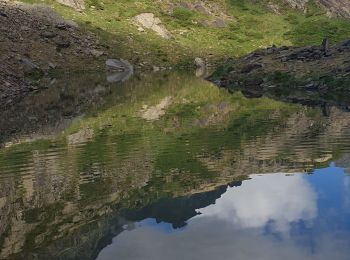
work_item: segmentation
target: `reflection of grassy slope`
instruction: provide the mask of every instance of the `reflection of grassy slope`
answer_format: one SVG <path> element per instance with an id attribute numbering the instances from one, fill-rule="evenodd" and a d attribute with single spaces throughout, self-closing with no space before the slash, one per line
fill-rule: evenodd
<path id="1" fill-rule="evenodd" d="M 129 89 L 130 92 L 127 98 L 122 99 L 120 104 L 113 105 L 114 101 L 110 99 L 109 108 L 98 112 L 92 112 L 92 116 L 88 116 L 72 125 L 66 132 L 71 133 L 83 128 L 91 128 L 99 131 L 104 128 L 105 134 L 130 133 L 154 131 L 158 131 L 163 134 L 163 129 L 173 127 L 178 134 L 183 131 L 188 132 L 194 131 L 201 127 L 195 122 L 199 119 L 206 119 L 211 116 L 219 119 L 218 123 L 208 121 L 207 126 L 216 125 L 226 126 L 230 119 L 237 118 L 241 115 L 248 113 L 254 114 L 265 111 L 269 112 L 281 109 L 287 109 L 295 106 L 273 101 L 266 98 L 258 99 L 248 99 L 244 98 L 238 93 L 232 95 L 228 94 L 226 90 L 218 88 L 207 82 L 189 75 L 184 75 L 174 74 L 158 80 L 148 77 L 143 78 L 141 82 L 128 82 L 124 87 Z M 172 97 L 173 103 L 166 111 L 166 113 L 159 121 L 151 122 L 142 119 L 140 115 L 144 105 L 151 106 L 158 104 L 161 100 L 168 96 Z M 220 104 L 224 104 L 226 112 L 219 109 Z M 128 88 L 128 84 L 132 85 L 137 84 L 137 87 Z"/>
<path id="2" fill-rule="evenodd" d="M 187 195 L 200 191 L 213 189 L 217 185 L 244 177 L 234 175 L 226 176 L 216 168 L 210 168 L 210 163 L 220 162 L 220 153 L 228 151 L 232 155 L 225 167 L 234 167 L 235 154 L 244 153 L 250 142 L 279 130 L 290 116 L 296 112 L 307 113 L 309 117 L 316 118 L 320 115 L 312 109 L 306 110 L 297 105 L 286 104 L 265 98 L 257 99 L 247 99 L 238 93 L 232 95 L 200 79 L 190 76 L 173 74 L 173 76 L 149 79 L 145 78 L 139 82 L 130 82 L 118 89 L 122 93 L 124 86 L 128 95 L 120 102 L 120 96 L 114 96 L 118 101 L 111 99 L 105 110 L 93 111 L 79 121 L 55 141 L 39 141 L 15 146 L 0 151 L 0 162 L 2 166 L 12 166 L 15 162 L 19 165 L 30 165 L 33 161 L 33 150 L 43 159 L 36 162 L 40 166 L 55 144 L 62 152 L 57 155 L 57 172 L 71 181 L 78 180 L 74 189 L 63 189 L 62 197 L 56 201 L 48 201 L 34 209 L 23 205 L 26 222 L 39 224 L 28 235 L 26 248 L 37 247 L 41 242 L 35 242 L 37 237 L 46 234 L 46 241 L 51 241 L 55 237 L 62 235 L 61 228 L 66 224 L 78 226 L 91 221 L 99 215 L 106 214 L 106 206 L 140 207 L 164 197 L 173 197 Z M 174 102 L 165 115 L 155 122 L 147 122 L 139 117 L 139 112 L 143 105 L 154 105 L 168 95 L 173 96 Z M 90 141 L 77 147 L 67 145 L 64 140 L 67 135 L 87 127 L 93 128 L 95 135 Z M 73 224 L 72 219 L 77 212 L 62 216 L 62 204 L 68 201 L 76 203 L 80 212 L 81 222 Z M 204 126 L 194 124 L 199 119 L 204 119 L 216 114 L 218 120 Z M 226 103 L 230 111 L 222 117 L 216 105 Z M 313 127 L 309 132 L 316 137 L 324 130 Z M 114 193 L 113 200 L 98 200 Z M 340 145 L 330 147 L 334 150 L 340 150 Z M 275 154 L 276 158 L 283 158 L 284 154 Z M 312 154 L 318 147 L 309 147 Z M 21 174 L 15 177 L 21 184 Z M 79 193 L 79 197 L 72 196 L 75 192 Z"/>
<path id="3" fill-rule="evenodd" d="M 130 91 L 125 99 L 116 101 L 110 100 L 110 108 L 97 113 L 95 112 L 93 117 L 88 117 L 81 121 L 76 122 L 67 132 L 73 132 L 81 128 L 106 129 L 106 131 L 114 133 L 118 132 L 123 133 L 137 131 L 142 131 L 146 132 L 155 129 L 165 122 L 154 124 L 148 122 L 140 118 L 141 111 L 144 105 L 152 106 L 158 104 L 164 97 L 171 96 L 175 102 L 169 110 L 180 113 L 181 117 L 185 118 L 191 115 L 200 115 L 202 111 L 196 111 L 197 107 L 205 103 L 218 102 L 225 99 L 229 100 L 231 97 L 227 94 L 225 90 L 221 90 L 217 88 L 209 83 L 189 75 L 180 76 L 176 73 L 170 75 L 157 77 L 145 77 L 140 81 L 131 81 L 126 83 L 124 87 Z M 136 89 L 133 85 L 137 85 Z"/>
<path id="4" fill-rule="evenodd" d="M 279 129 L 293 113 L 300 110 L 300 106 L 273 101 L 267 98 L 255 99 L 247 99 L 238 93 L 230 95 L 224 89 L 220 89 L 202 80 L 189 75 L 172 74 L 171 76 L 147 77 L 138 82 L 132 81 L 118 87 L 118 91 L 127 93 L 124 99 L 117 95 L 112 95 L 105 108 L 99 111 L 92 111 L 69 128 L 60 138 L 60 146 L 66 136 L 83 129 L 90 128 L 94 130 L 94 139 L 81 146 L 77 158 L 77 170 L 89 173 L 89 169 L 93 167 L 102 167 L 107 170 L 113 165 L 106 165 L 106 161 L 114 161 L 121 156 L 125 159 L 136 151 L 142 151 L 153 158 L 154 170 L 167 174 L 173 171 L 182 171 L 191 174 L 201 174 L 205 178 L 218 174 L 206 168 L 197 157 L 206 154 L 214 155 L 222 150 L 239 150 L 243 144 L 258 137 L 263 136 Z M 143 105 L 157 105 L 163 98 L 171 95 L 174 103 L 166 110 L 166 114 L 157 121 L 151 122 L 142 119 L 140 115 Z M 17 151 L 31 149 L 46 150 L 50 148 L 50 142 L 41 142 L 45 145 L 40 149 L 40 142 L 31 143 L 9 148 Z M 7 152 L 0 157 L 1 161 L 26 160 L 30 153 Z M 225 111 L 218 109 L 224 103 Z"/>
<path id="5" fill-rule="evenodd" d="M 120 104 L 112 105 L 114 101 L 110 100 L 110 107 L 105 110 L 92 112 L 71 126 L 64 135 L 76 132 L 80 129 L 89 128 L 94 129 L 95 135 L 94 139 L 84 145 L 79 157 L 81 161 L 78 164 L 81 171 L 87 170 L 93 162 L 102 164 L 114 151 L 109 151 L 111 143 L 117 143 L 118 154 L 126 154 L 133 148 L 144 145 L 143 140 L 151 141 L 152 147 L 160 151 L 157 166 L 160 170 L 175 168 L 175 164 L 182 165 L 175 161 L 178 156 L 182 156 L 185 150 L 190 151 L 190 158 L 178 161 L 183 163 L 183 168 L 191 172 L 205 171 L 195 158 L 201 149 L 212 150 L 224 146 L 237 146 L 237 140 L 254 138 L 255 136 L 263 134 L 279 124 L 280 117 L 273 119 L 269 116 L 272 112 L 281 111 L 286 113 L 295 111 L 298 106 L 288 105 L 266 99 L 244 99 L 240 94 L 230 95 L 225 91 L 192 76 L 184 76 L 174 75 L 167 78 L 161 78 L 157 80 L 146 78 L 139 82 L 140 86 L 125 87 L 131 92 Z M 139 117 L 143 105 L 154 105 L 167 96 L 173 96 L 174 103 L 168 109 L 165 115 L 155 122 L 149 122 Z M 49 149 L 50 142 L 35 142 L 31 144 L 24 144 L 21 148 L 37 146 L 40 151 L 41 143 L 45 144 L 44 149 Z M 229 112 L 221 115 L 216 105 L 225 103 Z M 210 139 L 216 134 L 217 129 L 227 129 L 220 138 L 214 138 L 212 143 Z M 186 138 L 196 144 L 189 147 L 184 143 Z M 197 124 L 198 120 L 208 121 L 208 125 L 202 126 Z M 161 154 L 161 151 L 168 151 L 172 149 L 172 154 Z M 15 146 L 11 149 L 17 150 L 21 147 Z M 212 122 L 206 118 L 216 118 Z M 207 105 L 214 106 L 208 109 Z M 131 86 L 136 84 L 132 81 Z"/>
<path id="6" fill-rule="evenodd" d="M 51 1 L 45 1 L 54 6 L 57 11 L 69 19 L 73 19 L 83 25 L 86 29 L 96 31 L 110 46 L 112 52 L 119 56 L 130 59 L 136 62 L 142 60 L 154 63 L 187 64 L 196 56 L 204 56 L 219 59 L 229 56 L 237 56 L 245 54 L 259 48 L 269 46 L 273 44 L 319 44 L 321 39 L 328 36 L 333 40 L 338 40 L 350 37 L 350 21 L 342 19 L 328 18 L 324 15 L 323 11 L 313 5 L 306 14 L 283 6 L 279 14 L 274 13 L 266 7 L 267 0 L 254 5 L 248 1 L 215 1 L 230 18 L 227 22 L 226 28 L 214 28 L 201 25 L 201 21 L 213 19 L 196 11 L 191 11 L 177 7 L 171 15 L 165 1 L 156 3 L 148 0 L 134 1 L 123 0 L 119 1 L 108 0 L 102 1 L 98 0 L 88 1 L 88 5 L 95 5 L 95 10 L 88 7 L 83 13 L 79 13 Z M 151 12 L 160 17 L 164 24 L 171 32 L 174 37 L 170 40 L 165 40 L 150 32 L 140 33 L 131 21 L 134 16 L 143 12 Z"/>
<path id="7" fill-rule="evenodd" d="M 157 156 L 155 163 L 155 168 L 163 173 L 168 173 L 172 170 L 176 170 L 180 171 L 180 174 L 199 174 L 204 177 L 207 176 L 211 176 L 211 172 L 204 166 L 200 162 L 197 158 L 195 158 L 196 153 L 193 152 L 191 148 L 186 145 L 186 140 L 180 140 L 168 140 L 169 143 L 165 143 L 166 146 L 162 148 L 162 149 Z"/>
<path id="8" fill-rule="evenodd" d="M 192 186 L 198 181 L 208 180 L 221 174 L 208 169 L 198 158 L 201 154 L 218 152 L 222 149 L 239 149 L 242 141 L 247 141 L 258 136 L 266 134 L 274 128 L 282 124 L 289 115 L 300 108 L 295 105 L 284 104 L 264 98 L 260 99 L 247 99 L 238 93 L 230 96 L 224 89 L 219 89 L 203 80 L 187 76 L 180 77 L 176 75 L 159 82 L 160 86 L 156 84 L 150 85 L 146 77 L 141 84 L 148 89 L 148 95 L 141 89 L 135 88 L 133 94 L 129 98 L 124 100 L 124 104 L 113 106 L 106 110 L 95 114 L 94 117 L 88 117 L 78 122 L 68 132 L 78 129 L 90 127 L 99 132 L 109 136 L 108 141 L 115 140 L 117 136 L 133 135 L 134 140 L 149 140 L 153 148 L 147 152 L 155 155 L 154 167 L 156 171 L 162 173 L 163 177 L 175 174 L 170 183 L 163 183 L 170 189 L 179 189 Z M 140 117 L 140 111 L 143 105 L 154 105 L 158 103 L 165 97 L 171 95 L 174 102 L 168 109 L 165 115 L 155 122 L 148 122 Z M 228 112 L 222 116 L 217 108 L 217 104 L 225 104 Z M 84 149 L 88 149 L 93 144 L 107 146 L 106 142 L 92 141 L 91 145 L 87 144 Z M 196 124 L 197 120 L 209 121 L 207 125 L 203 126 Z M 144 143 L 140 142 L 136 144 L 131 144 L 134 148 Z M 218 118 L 211 122 L 206 119 L 213 117 Z M 271 113 L 277 113 L 277 117 L 272 117 Z M 98 149 L 92 148 L 93 154 Z M 90 156 L 85 156 L 89 162 Z M 227 131 L 222 131 L 218 129 L 227 129 Z M 216 134 L 220 131 L 220 137 Z"/>
<path id="9" fill-rule="evenodd" d="M 19 172 L 23 166 L 23 165 L 27 165 L 31 162 L 33 153 L 37 151 L 43 151 L 47 152 L 54 145 L 62 146 L 66 144 L 59 141 L 57 142 L 52 142 L 48 140 L 38 140 L 30 143 L 25 143 L 11 147 L 10 149 L 0 149 L 0 164 L 5 170 L 8 166 L 11 171 L 17 169 Z"/>
<path id="10" fill-rule="evenodd" d="M 105 110 L 89 112 L 86 117 L 78 121 L 60 137 L 60 141 L 67 135 L 85 128 L 92 128 L 95 134 L 94 138 L 79 148 L 76 155 L 76 169 L 84 176 L 85 172 L 90 179 L 91 169 L 96 167 L 103 171 L 109 172 L 115 165 L 107 163 L 119 160 L 125 160 L 136 151 L 142 151 L 153 158 L 154 171 L 162 173 L 162 178 L 175 172 L 174 180 L 166 185 L 171 189 L 181 190 L 181 187 L 192 186 L 204 179 L 210 180 L 221 174 L 208 169 L 198 158 L 199 155 L 218 152 L 222 149 L 239 149 L 241 140 L 249 140 L 257 136 L 266 134 L 284 121 L 282 116 L 274 118 L 270 117 L 271 112 L 279 111 L 279 114 L 288 114 L 298 110 L 298 106 L 286 104 L 265 99 L 247 99 L 239 94 L 230 95 L 224 89 L 220 89 L 207 82 L 189 75 L 174 74 L 170 76 L 157 78 L 145 78 L 137 83 L 131 81 L 124 86 L 129 94 L 120 103 L 120 96 L 114 96 L 118 101 L 109 100 L 109 105 Z M 168 109 L 165 115 L 155 122 L 148 122 L 140 117 L 140 111 L 143 105 L 154 105 L 167 96 L 172 96 L 174 102 Z M 39 148 L 40 142 L 35 142 L 12 147 L 13 151 L 27 150 L 27 153 L 20 153 L 23 159 L 30 154 L 30 147 L 38 146 L 37 150 L 44 151 L 50 148 L 50 142 L 45 143 L 45 147 Z M 97 194 L 88 184 L 81 187 L 83 193 Z M 219 104 L 224 104 L 228 112 L 224 113 L 217 108 Z M 207 125 L 197 125 L 198 120 L 208 121 Z M 208 118 L 216 119 L 212 122 Z"/>

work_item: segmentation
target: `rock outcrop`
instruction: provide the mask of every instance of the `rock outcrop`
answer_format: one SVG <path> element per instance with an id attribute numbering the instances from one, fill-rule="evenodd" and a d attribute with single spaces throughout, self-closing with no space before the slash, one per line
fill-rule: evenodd
<path id="1" fill-rule="evenodd" d="M 139 26 L 139 31 L 145 30 L 143 28 L 149 29 L 153 31 L 163 38 L 168 39 L 172 38 L 171 37 L 170 33 L 165 27 L 162 23 L 161 20 L 152 13 L 143 13 L 138 15 L 134 18 L 135 24 Z"/>
<path id="2" fill-rule="evenodd" d="M 316 0 L 315 2 L 320 6 L 324 8 L 329 16 L 336 16 L 341 17 L 350 18 L 350 1 L 346 0 Z M 294 8 L 296 8 L 306 10 L 307 6 L 307 4 L 311 1 L 307 0 L 285 0 L 285 2 Z"/>
<path id="3" fill-rule="evenodd" d="M 348 18 L 350 18 L 350 1 L 346 0 L 318 0 L 319 4 L 326 8 L 327 12 L 329 16 L 338 16 Z"/>
<path id="4" fill-rule="evenodd" d="M 212 75 L 209 79 L 218 85 L 233 91 L 239 90 L 248 97 L 260 97 L 264 95 L 281 100 L 296 102 L 308 105 L 324 106 L 335 105 L 340 107 L 346 110 L 350 110 L 350 100 L 349 96 L 350 88 L 350 40 L 344 41 L 336 45 L 330 46 L 328 40 L 324 40 L 321 46 L 297 47 L 279 47 L 274 46 L 266 49 L 261 49 L 239 59 L 230 60 L 222 67 Z"/>

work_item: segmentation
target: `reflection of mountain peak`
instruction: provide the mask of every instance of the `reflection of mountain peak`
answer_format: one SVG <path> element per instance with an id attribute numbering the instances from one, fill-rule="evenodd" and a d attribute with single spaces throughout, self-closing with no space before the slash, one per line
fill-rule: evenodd
<path id="1" fill-rule="evenodd" d="M 205 207 L 209 205 L 214 204 L 217 199 L 221 197 L 222 194 L 226 192 L 228 186 L 224 185 L 226 186 L 221 186 L 214 190 L 209 192 L 194 194 L 190 196 L 186 197 L 173 198 L 167 199 L 162 199 L 155 203 L 142 208 L 138 210 L 123 210 L 122 215 L 127 219 L 133 221 L 140 221 L 147 218 L 152 218 L 156 219 L 157 223 L 164 222 L 171 223 L 173 226 L 173 228 L 180 228 L 185 226 L 187 220 L 197 215 L 196 209 Z M 229 184 L 230 187 L 234 187 L 241 186 L 242 182 L 240 181 Z"/>

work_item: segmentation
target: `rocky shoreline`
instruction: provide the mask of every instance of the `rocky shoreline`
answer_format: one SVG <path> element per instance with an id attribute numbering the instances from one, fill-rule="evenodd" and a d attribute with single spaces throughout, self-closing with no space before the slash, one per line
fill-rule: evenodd
<path id="1" fill-rule="evenodd" d="M 346 110 L 350 110 L 350 40 L 346 40 L 336 45 L 331 45 L 326 38 L 320 46 L 296 47 L 279 47 L 273 46 L 266 49 L 260 49 L 246 56 L 236 59 L 230 59 L 213 74 L 209 79 L 217 85 L 228 89 L 231 91 L 240 91 L 248 97 L 257 97 L 266 96 L 280 100 L 316 106 L 331 105 L 336 105 Z"/>

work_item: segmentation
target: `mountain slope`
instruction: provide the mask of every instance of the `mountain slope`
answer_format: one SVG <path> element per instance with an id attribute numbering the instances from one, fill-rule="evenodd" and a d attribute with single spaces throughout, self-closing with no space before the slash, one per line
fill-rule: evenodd
<path id="1" fill-rule="evenodd" d="M 51 0 L 43 0 L 65 17 L 75 21 L 87 30 L 96 32 L 109 47 L 114 55 L 131 60 L 134 64 L 145 67 L 183 65 L 192 64 L 194 57 L 203 57 L 213 62 L 222 60 L 229 56 L 240 56 L 248 53 L 258 48 L 267 47 L 273 44 L 280 45 L 294 45 L 317 44 L 326 36 L 336 42 L 350 37 L 350 21 L 343 17 L 341 10 L 346 13 L 348 4 L 343 0 L 338 1 L 334 0 L 306 1 L 285 0 L 273 1 L 211 0 L 193 1 L 161 0 L 153 1 L 147 0 L 133 1 L 121 0 L 117 1 L 109 0 L 87 0 L 83 2 L 76 0 L 59 0 L 64 2 L 77 3 L 78 10 L 65 6 Z M 150 14 L 151 20 L 146 20 L 146 26 L 137 19 L 140 14 Z M 164 29 L 169 33 L 169 38 L 164 38 L 156 31 Z M 157 27 L 147 26 L 147 22 L 153 24 L 152 20 L 157 22 Z M 38 0 L 26 0 L 32 3 L 39 2 Z M 326 10 L 321 6 L 331 6 Z M 334 14 L 331 19 L 327 14 Z"/>

